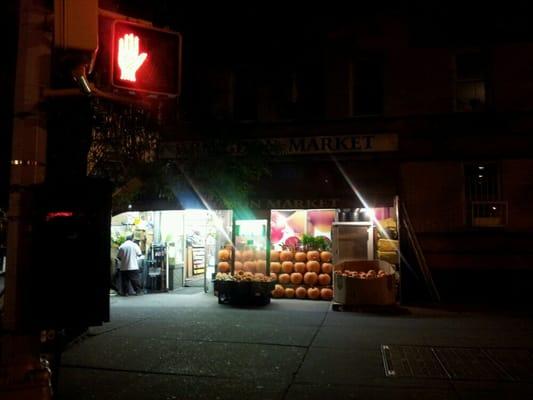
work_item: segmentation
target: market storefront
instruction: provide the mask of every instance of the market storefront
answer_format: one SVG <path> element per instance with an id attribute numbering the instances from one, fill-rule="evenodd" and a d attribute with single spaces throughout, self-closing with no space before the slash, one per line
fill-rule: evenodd
<path id="1" fill-rule="evenodd" d="M 379 260 L 388 273 L 399 273 L 398 238 L 398 162 L 395 155 L 398 145 L 397 135 L 342 136 L 278 139 L 278 146 L 284 157 L 277 157 L 270 162 L 271 175 L 251 190 L 248 203 L 238 210 L 212 211 L 205 205 L 205 210 L 152 211 L 136 216 L 129 212 L 137 231 L 144 218 L 149 220 L 151 243 L 165 246 L 167 280 L 165 285 L 159 285 L 159 290 L 168 290 L 187 283 L 199 276 L 204 279 L 206 291 L 213 277 L 226 281 L 246 281 L 269 282 L 274 297 L 331 299 L 333 295 L 333 265 L 348 260 Z M 119 221 L 115 216 L 114 233 L 132 226 L 130 222 Z M 177 152 L 184 150 L 182 143 L 173 149 Z"/>

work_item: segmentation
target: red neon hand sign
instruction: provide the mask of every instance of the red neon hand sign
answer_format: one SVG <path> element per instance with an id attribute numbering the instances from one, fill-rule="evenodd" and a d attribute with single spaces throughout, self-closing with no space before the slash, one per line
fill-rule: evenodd
<path id="1" fill-rule="evenodd" d="M 147 53 L 143 53 L 139 54 L 139 37 L 132 34 L 125 34 L 124 37 L 119 39 L 118 62 L 121 72 L 120 79 L 135 82 L 136 78 L 135 74 L 147 58 Z"/>

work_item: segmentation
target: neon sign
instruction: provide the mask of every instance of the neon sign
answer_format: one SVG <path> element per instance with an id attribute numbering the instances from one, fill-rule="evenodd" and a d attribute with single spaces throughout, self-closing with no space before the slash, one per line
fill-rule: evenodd
<path id="1" fill-rule="evenodd" d="M 148 54 L 144 53 L 139 54 L 139 37 L 130 32 L 119 39 L 118 64 L 121 72 L 120 79 L 132 82 L 136 82 L 136 71 L 140 68 L 147 58 Z"/>

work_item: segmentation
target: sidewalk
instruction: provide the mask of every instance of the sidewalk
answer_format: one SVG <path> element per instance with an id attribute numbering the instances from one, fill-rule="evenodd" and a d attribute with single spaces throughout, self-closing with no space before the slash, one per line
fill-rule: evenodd
<path id="1" fill-rule="evenodd" d="M 273 300 L 270 305 L 260 308 L 237 308 L 219 304 L 214 296 L 191 287 L 169 294 L 158 294 L 135 297 L 112 297 L 112 321 L 101 327 L 92 328 L 87 336 L 64 352 L 60 377 L 59 399 L 408 399 L 533 399 L 533 321 L 527 316 L 444 311 L 410 308 L 408 314 L 395 316 L 331 311 L 330 303 L 304 300 Z M 384 353 L 394 367 L 396 377 L 386 377 Z M 382 345 L 389 345 L 391 350 L 382 350 Z M 483 359 L 491 351 L 491 361 Z"/>

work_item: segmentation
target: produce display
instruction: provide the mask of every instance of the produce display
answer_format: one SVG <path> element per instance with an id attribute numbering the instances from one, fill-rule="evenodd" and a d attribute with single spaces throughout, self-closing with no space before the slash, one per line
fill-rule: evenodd
<path id="1" fill-rule="evenodd" d="M 272 282 L 273 278 L 262 273 L 253 273 L 249 272 L 239 271 L 234 275 L 228 274 L 230 273 L 225 273 L 221 272 L 217 273 L 215 279 L 222 281 L 235 281 L 264 282 Z"/>
<path id="2" fill-rule="evenodd" d="M 378 270 L 371 269 L 366 272 L 362 271 L 357 271 L 347 270 L 339 271 L 335 271 L 335 274 L 350 278 L 363 279 L 375 279 L 384 277 L 388 275 L 384 270 Z"/>
<path id="3" fill-rule="evenodd" d="M 276 280 L 276 284 L 272 294 L 272 298 L 291 298 L 321 300 L 331 300 L 333 296 L 333 291 L 331 286 L 333 265 L 331 264 L 332 256 L 330 251 L 311 250 L 305 251 L 301 249 L 284 249 L 283 251 L 271 251 L 270 275 Z"/>

